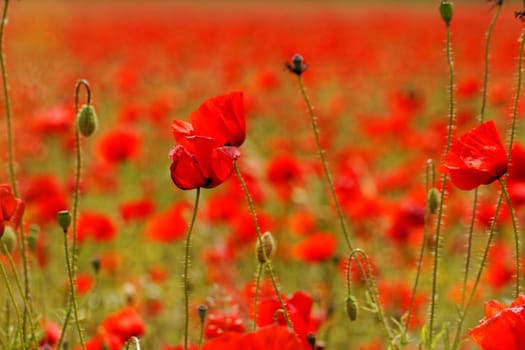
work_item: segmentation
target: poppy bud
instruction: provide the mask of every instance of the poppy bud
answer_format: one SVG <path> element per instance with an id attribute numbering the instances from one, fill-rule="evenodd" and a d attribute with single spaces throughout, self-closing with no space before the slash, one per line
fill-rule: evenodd
<path id="1" fill-rule="evenodd" d="M 69 211 L 67 210 L 62 210 L 58 212 L 57 213 L 57 220 L 60 226 L 63 230 L 65 232 L 67 232 L 71 223 L 71 215 Z"/>
<path id="2" fill-rule="evenodd" d="M 262 236 L 260 242 L 258 239 L 256 246 L 256 253 L 258 262 L 262 264 L 268 261 L 275 247 L 275 242 L 271 233 L 266 231 Z"/>
<path id="3" fill-rule="evenodd" d="M 40 230 L 39 226 L 37 225 L 31 225 L 29 229 L 29 235 L 28 233 L 27 240 L 28 246 L 31 251 L 35 251 L 37 243 L 38 237 Z"/>
<path id="4" fill-rule="evenodd" d="M 453 12 L 453 4 L 447 1 L 442 1 L 439 8 L 440 14 L 442 18 L 447 26 L 450 24 L 452 18 Z"/>
<path id="5" fill-rule="evenodd" d="M 91 264 L 95 274 L 98 274 L 100 270 L 101 264 L 101 258 L 98 256 L 94 256 L 91 260 Z"/>
<path id="6" fill-rule="evenodd" d="M 1 247 L 0 251 L 5 255 L 6 251 L 10 253 L 14 250 L 16 246 L 17 238 L 15 233 L 13 229 L 9 226 L 5 226 L 5 228 L 3 234 L 0 238 L 0 241 Z"/>
<path id="7" fill-rule="evenodd" d="M 80 110 L 77 115 L 77 127 L 79 131 L 83 136 L 88 137 L 92 135 L 96 129 L 98 124 L 98 119 L 95 111 L 91 104 L 84 104 Z"/>
<path id="8" fill-rule="evenodd" d="M 357 310 L 358 308 L 357 301 L 353 295 L 349 295 L 346 300 L 346 308 L 347 314 L 349 318 L 351 321 L 355 321 L 357 317 Z"/>
<path id="9" fill-rule="evenodd" d="M 295 74 L 299 76 L 304 72 L 307 70 L 308 66 L 304 64 L 304 60 L 302 56 L 299 54 L 295 54 L 292 58 L 291 63 L 287 62 L 285 65 L 286 67 L 290 72 Z"/>
<path id="10" fill-rule="evenodd" d="M 315 350 L 316 348 L 316 335 L 313 333 L 308 333 L 306 337 L 307 337 L 307 340 L 312 349 Z"/>
<path id="11" fill-rule="evenodd" d="M 207 305 L 204 304 L 200 304 L 198 307 L 198 312 L 199 318 L 202 324 L 203 322 L 204 324 L 205 319 L 208 309 Z"/>
<path id="12" fill-rule="evenodd" d="M 427 196 L 427 207 L 431 215 L 436 213 L 440 203 L 439 192 L 434 186 L 433 188 L 432 188 L 428 191 Z"/>

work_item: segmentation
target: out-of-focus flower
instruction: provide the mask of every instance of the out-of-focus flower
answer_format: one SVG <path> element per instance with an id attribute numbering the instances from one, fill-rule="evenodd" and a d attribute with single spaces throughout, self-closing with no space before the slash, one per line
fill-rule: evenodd
<path id="1" fill-rule="evenodd" d="M 140 154 L 141 148 L 141 139 L 139 134 L 129 129 L 118 129 L 107 133 L 101 136 L 99 140 L 97 149 L 100 156 L 106 161 L 110 163 L 118 163 L 136 158 Z"/>
<path id="2" fill-rule="evenodd" d="M 306 262 L 313 263 L 317 263 L 328 260 L 334 255 L 337 245 L 337 238 L 332 233 L 324 232 L 318 232 L 310 235 L 294 246 L 294 252 L 296 257 Z"/>
<path id="3" fill-rule="evenodd" d="M 453 142 L 451 146 L 448 154 L 440 168 L 440 171 L 450 175 L 452 182 L 459 188 L 463 190 L 470 190 L 484 184 L 489 184 L 495 181 L 507 172 L 507 156 L 495 125 L 493 121 L 488 121 L 478 126 Z"/>
<path id="4" fill-rule="evenodd" d="M 25 206 L 24 202 L 18 198 L 15 197 L 12 192 L 11 186 L 7 184 L 0 184 L 0 205 L 1 209 L 0 214 L 1 215 L 0 222 L 0 238 L 4 231 L 6 221 L 13 225 L 16 230 L 21 221 Z"/>

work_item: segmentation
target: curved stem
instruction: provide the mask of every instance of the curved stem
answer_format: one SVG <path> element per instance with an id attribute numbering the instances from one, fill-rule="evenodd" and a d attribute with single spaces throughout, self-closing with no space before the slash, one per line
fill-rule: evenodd
<path id="1" fill-rule="evenodd" d="M 432 277 L 432 287 L 430 304 L 429 323 L 429 343 L 432 344 L 433 332 L 433 327 L 435 314 L 437 291 L 437 275 L 439 260 L 439 251 L 441 243 L 441 231 L 444 206 L 444 201 L 446 192 L 446 188 L 448 177 L 446 173 L 442 178 L 441 194 L 436 226 L 436 234 L 434 250 L 434 257 Z M 446 24 L 446 33 L 447 37 L 446 42 L 446 53 L 449 71 L 449 82 L 448 86 L 449 92 L 449 117 L 445 156 L 448 154 L 451 143 L 454 118 L 454 74 L 452 58 L 451 37 L 450 25 Z"/>
<path id="2" fill-rule="evenodd" d="M 311 125 L 315 138 L 317 148 L 322 164 L 325 176 L 337 213 L 345 242 L 350 252 L 354 251 L 346 225 L 345 217 L 339 202 L 335 188 L 325 155 L 320 142 L 319 131 L 313 111 L 313 106 L 308 95 L 305 90 L 301 75 L 297 75 L 299 88 L 307 106 Z M 381 308 L 379 306 L 377 315 L 388 338 L 392 346 L 397 347 L 394 343 L 394 337 Z M 366 282 L 367 287 L 369 292 L 372 297 L 376 295 L 370 283 L 371 276 L 368 277 L 360 261 L 358 261 L 357 264 L 361 274 Z M 375 300 L 377 305 L 380 305 L 379 300 Z"/>
<path id="3" fill-rule="evenodd" d="M 185 244 L 184 270 L 183 277 L 184 299 L 185 308 L 184 329 L 184 350 L 188 349 L 189 323 L 189 280 L 188 273 L 190 262 L 190 250 L 191 236 L 195 221 L 198 209 L 200 196 L 200 187 L 196 189 L 196 194 L 192 217 L 189 226 Z"/>
<path id="4" fill-rule="evenodd" d="M 251 196 L 249 192 L 245 181 L 236 162 L 234 162 L 234 168 L 237 177 L 245 194 L 256 231 L 258 241 L 261 247 L 263 247 L 262 233 L 261 233 Z M 274 275 L 273 269 L 270 261 L 266 255 L 264 247 L 261 251 L 263 255 L 265 261 L 263 264 L 266 269 L 272 283 L 275 292 L 279 302 L 282 309 L 282 312 L 286 320 L 287 324 L 290 329 L 293 329 L 293 326 L 289 316 L 288 311 L 284 302 L 281 296 L 280 290 Z M 256 296 L 258 295 L 259 283 L 256 283 Z M 255 299 L 255 304 L 257 301 L 257 296 Z M 256 321 L 254 318 L 254 322 Z"/>
<path id="5" fill-rule="evenodd" d="M 258 298 L 260 283 L 262 275 L 263 269 L 263 264 L 258 264 L 256 279 L 256 285 L 254 295 L 253 308 L 253 330 L 254 332 L 257 328 L 257 314 Z"/>

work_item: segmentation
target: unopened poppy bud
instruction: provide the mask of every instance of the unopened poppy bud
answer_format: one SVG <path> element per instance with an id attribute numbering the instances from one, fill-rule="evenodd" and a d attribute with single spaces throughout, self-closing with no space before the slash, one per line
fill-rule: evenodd
<path id="1" fill-rule="evenodd" d="M 351 321 L 355 321 L 357 317 L 357 312 L 358 306 L 357 301 L 353 295 L 349 295 L 346 300 L 346 311 L 348 316 Z"/>
<path id="2" fill-rule="evenodd" d="M 93 269 L 96 275 L 97 274 L 98 274 L 100 270 L 101 264 L 101 258 L 98 256 L 94 256 L 91 260 L 91 264 Z"/>
<path id="3" fill-rule="evenodd" d="M 38 238 L 39 232 L 40 234 L 40 229 L 38 225 L 32 224 L 29 228 L 29 232 L 27 238 L 27 240 L 28 246 L 31 251 L 35 251 L 36 249 Z"/>
<path id="4" fill-rule="evenodd" d="M 433 188 L 432 188 L 428 191 L 427 196 L 427 206 L 430 214 L 436 214 L 437 211 L 440 203 L 439 192 L 434 186 Z"/>
<path id="5" fill-rule="evenodd" d="M 308 333 L 306 337 L 307 337 L 307 340 L 312 349 L 315 350 L 316 348 L 316 335 L 313 333 Z"/>
<path id="6" fill-rule="evenodd" d="M 304 64 L 304 60 L 302 56 L 299 54 L 295 54 L 292 58 L 291 63 L 287 62 L 285 65 L 286 67 L 290 72 L 295 74 L 299 76 L 300 75 L 308 69 L 308 65 Z"/>
<path id="7" fill-rule="evenodd" d="M 204 304 L 200 304 L 198 307 L 198 312 L 199 318 L 201 323 L 204 323 L 207 313 L 208 309 L 208 306 Z"/>
<path id="8" fill-rule="evenodd" d="M 260 242 L 258 239 L 256 246 L 256 253 L 258 262 L 262 264 L 267 262 L 270 258 L 271 255 L 274 250 L 275 246 L 275 242 L 271 233 L 266 231 L 262 236 Z"/>
<path id="9" fill-rule="evenodd" d="M 67 210 L 62 210 L 57 213 L 57 220 L 60 226 L 63 230 L 65 233 L 68 230 L 71 223 L 71 215 L 69 211 Z"/>
<path id="10" fill-rule="evenodd" d="M 5 226 L 4 232 L 2 236 L 0 238 L 0 242 L 1 248 L 0 250 L 4 255 L 6 252 L 10 253 L 14 250 L 16 246 L 17 238 L 15 233 L 13 229 L 9 226 Z"/>
<path id="11" fill-rule="evenodd" d="M 451 2 L 446 1 L 442 1 L 439 8 L 440 14 L 443 20 L 447 26 L 450 24 L 453 14 L 453 6 Z"/>
<path id="12" fill-rule="evenodd" d="M 95 131 L 97 127 L 98 123 L 98 118 L 94 109 L 91 104 L 84 104 L 80 110 L 77 114 L 77 127 L 79 131 L 83 136 L 88 137 L 92 135 Z"/>

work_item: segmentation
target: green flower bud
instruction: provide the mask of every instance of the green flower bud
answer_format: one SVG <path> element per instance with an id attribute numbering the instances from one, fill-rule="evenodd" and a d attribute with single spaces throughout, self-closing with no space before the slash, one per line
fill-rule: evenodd
<path id="1" fill-rule="evenodd" d="M 98 123 L 98 118 L 94 109 L 91 104 L 84 104 L 80 110 L 77 115 L 77 127 L 79 131 L 83 136 L 88 137 L 92 135 L 95 131 L 97 127 Z"/>
<path id="2" fill-rule="evenodd" d="M 5 228 L 3 234 L 0 238 L 0 243 L 1 247 L 0 252 L 4 255 L 6 250 L 10 253 L 15 249 L 17 241 L 17 239 L 15 231 L 9 226 L 5 226 Z"/>
<path id="3" fill-rule="evenodd" d="M 65 233 L 68 230 L 71 223 L 71 215 L 69 211 L 67 210 L 62 210 L 57 213 L 57 220 L 60 226 L 63 230 Z"/>
<path id="4" fill-rule="evenodd" d="M 433 188 L 432 188 L 428 191 L 427 196 L 427 206 L 430 214 L 436 214 L 437 211 L 440 203 L 439 192 L 434 186 Z"/>
<path id="5" fill-rule="evenodd" d="M 445 0 L 446 1 L 442 1 L 439 8 L 440 14 L 442 18 L 447 26 L 450 24 L 453 14 L 453 7 L 452 3 L 449 2 Z"/>
<path id="6" fill-rule="evenodd" d="M 261 239 L 262 243 L 258 240 L 256 246 L 256 253 L 258 262 L 262 264 L 269 260 L 271 255 L 274 250 L 275 246 L 275 242 L 271 233 L 270 232 L 266 232 L 262 235 Z"/>
<path id="7" fill-rule="evenodd" d="M 346 311 L 348 316 L 351 321 L 355 321 L 357 317 L 357 312 L 358 306 L 357 301 L 355 297 L 351 295 L 349 295 L 346 300 Z"/>
<path id="8" fill-rule="evenodd" d="M 32 225 L 31 225 L 29 229 L 29 233 L 27 237 L 27 240 L 28 246 L 31 251 L 35 251 L 38 239 L 38 236 L 40 232 L 40 229 L 38 225 L 34 224 Z"/>

